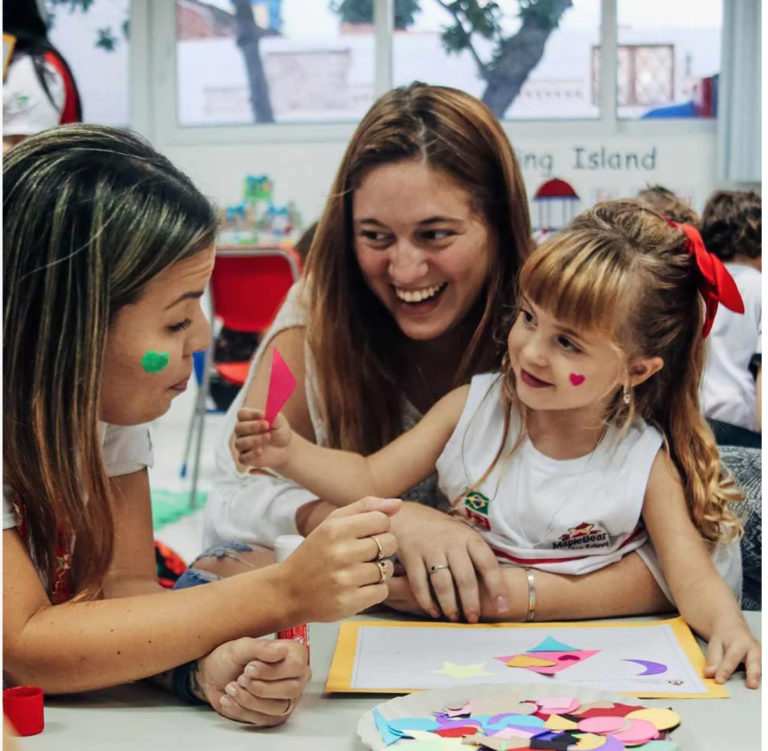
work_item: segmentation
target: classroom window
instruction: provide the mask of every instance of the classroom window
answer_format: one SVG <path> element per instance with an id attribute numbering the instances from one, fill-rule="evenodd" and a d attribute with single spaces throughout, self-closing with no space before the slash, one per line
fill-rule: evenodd
<path id="1" fill-rule="evenodd" d="M 177 113 L 179 126 L 187 126 L 264 123 L 356 121 L 369 108 L 374 98 L 374 40 L 371 24 L 344 24 L 333 3 L 296 0 L 176 0 Z"/>
<path id="2" fill-rule="evenodd" d="M 88 2 L 68 2 L 64 0 L 46 0 L 45 7 L 49 28 L 49 39 L 66 59 L 73 73 L 81 98 L 84 121 L 120 127 L 128 126 L 129 121 L 129 81 L 128 77 L 130 41 L 129 0 L 92 0 Z"/>
<path id="3" fill-rule="evenodd" d="M 393 42 L 393 85 L 403 85 L 415 80 L 461 88 L 483 100 L 502 119 L 590 119 L 599 117 L 599 108 L 591 96 L 592 48 L 599 43 L 600 25 L 599 3 L 592 0 L 574 0 L 570 8 L 556 3 L 524 4 L 516 0 L 499 0 L 495 3 L 479 3 L 482 13 L 474 14 L 457 3 L 447 3 L 440 0 L 403 0 L 400 5 L 410 6 L 413 12 L 396 27 Z"/>
<path id="4" fill-rule="evenodd" d="M 620 0 L 617 5 L 618 47 L 617 115 L 625 119 L 671 117 L 712 117 L 716 116 L 717 84 L 719 74 L 723 0 Z"/>

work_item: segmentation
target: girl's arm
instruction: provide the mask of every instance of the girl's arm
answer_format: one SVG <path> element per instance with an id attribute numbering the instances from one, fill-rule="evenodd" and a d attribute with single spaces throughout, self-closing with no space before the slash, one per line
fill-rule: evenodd
<path id="1" fill-rule="evenodd" d="M 333 512 L 285 562 L 198 587 L 170 592 L 157 592 L 148 580 L 149 565 L 145 560 L 132 567 L 127 559 L 131 551 L 152 544 L 141 541 L 135 531 L 120 524 L 116 565 L 107 577 L 112 599 L 51 605 L 26 548 L 15 529 L 3 532 L 3 654 L 5 675 L 12 683 L 37 685 L 50 693 L 90 690 L 148 677 L 205 655 L 226 642 L 246 636 L 270 633 L 297 623 L 318 620 L 337 620 L 374 604 L 386 596 L 387 586 L 380 583 L 379 567 L 373 562 L 379 547 L 369 537 L 376 534 L 387 555 L 393 554 L 397 544 L 389 531 L 389 515 L 398 510 L 400 502 L 365 499 L 358 504 Z M 126 475 L 121 484 L 138 480 Z"/>
<path id="2" fill-rule="evenodd" d="M 723 684 L 742 661 L 746 664 L 747 686 L 754 689 L 759 686 L 761 667 L 761 647 L 751 634 L 731 590 L 715 570 L 704 541 L 690 518 L 679 473 L 667 453 L 660 450 L 651 470 L 643 507 L 643 518 L 659 558 L 664 573 L 681 614 L 693 629 L 709 641 L 708 664 L 704 674 Z"/>
<path id="3" fill-rule="evenodd" d="M 467 398 L 469 386 L 461 386 L 440 399 L 414 427 L 377 452 L 367 457 L 351 452 L 319 447 L 291 430 L 285 416 L 279 415 L 270 427 L 259 410 L 240 410 L 234 447 L 239 451 L 239 464 L 273 468 L 334 505 L 345 505 L 364 495 L 387 497 L 397 496 L 432 473 L 438 458 L 456 426 Z"/>

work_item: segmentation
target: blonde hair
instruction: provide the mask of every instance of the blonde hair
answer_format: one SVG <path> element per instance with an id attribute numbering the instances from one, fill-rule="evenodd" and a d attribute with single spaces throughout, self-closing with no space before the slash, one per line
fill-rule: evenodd
<path id="1" fill-rule="evenodd" d="M 665 445 L 682 478 L 686 500 L 693 521 L 704 538 L 712 541 L 729 540 L 741 532 L 740 524 L 727 503 L 744 498 L 731 475 L 722 470 L 714 437 L 699 408 L 698 395 L 704 356 L 702 303 L 699 294 L 699 275 L 694 259 L 687 250 L 687 237 L 680 229 L 671 227 L 661 215 L 633 200 L 603 202 L 577 216 L 568 226 L 537 249 L 524 264 L 520 276 L 520 288 L 530 300 L 575 329 L 606 333 L 627 364 L 636 357 L 662 357 L 665 367 L 631 390 L 629 404 L 624 403 L 621 390 L 616 391 L 605 420 L 625 430 L 637 416 L 661 430 Z M 521 434 L 513 450 L 521 443 L 525 430 L 525 410 L 516 398 L 513 372 L 505 359 L 503 395 L 505 410 L 504 441 L 490 468 L 500 459 L 509 431 L 511 408 L 518 408 L 523 417 Z"/>
<path id="2" fill-rule="evenodd" d="M 146 285 L 167 267 L 211 245 L 217 225 L 212 207 L 187 178 L 139 137 L 116 129 L 73 124 L 34 135 L 6 153 L 3 172 L 4 254 L 3 384 L 4 402 L 3 479 L 22 509 L 27 545 L 36 564 L 51 586 L 56 568 L 56 542 L 60 533 L 75 541 L 72 556 L 73 582 L 80 598 L 96 597 L 112 557 L 114 532 L 113 500 L 105 470 L 98 427 L 103 359 L 110 325 L 120 307 L 138 301 Z"/>
<path id="3" fill-rule="evenodd" d="M 418 83 L 392 90 L 377 101 L 359 124 L 343 157 L 306 261 L 309 291 L 307 339 L 316 362 L 322 408 L 331 446 L 370 454 L 402 433 L 402 398 L 395 353 L 404 336 L 388 312 L 368 288 L 355 258 L 351 198 L 367 174 L 378 166 L 413 160 L 446 174 L 472 198 L 474 208 L 484 220 L 496 250 L 486 286 L 472 313 L 477 319 L 474 335 L 468 342 L 454 379 L 455 385 L 467 382 L 477 372 L 499 367 L 503 351 L 502 336 L 506 301 L 513 300 L 519 265 L 531 249 L 531 232 L 524 184 L 514 153 L 500 124 L 487 107 L 474 97 L 455 89 Z"/>

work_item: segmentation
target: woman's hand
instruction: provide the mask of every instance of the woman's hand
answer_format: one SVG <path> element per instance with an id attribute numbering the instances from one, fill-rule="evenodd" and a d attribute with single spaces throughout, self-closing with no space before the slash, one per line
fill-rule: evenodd
<path id="1" fill-rule="evenodd" d="M 404 566 L 413 595 L 420 608 L 435 618 L 439 618 L 442 612 L 450 621 L 459 621 L 461 611 L 468 622 L 477 623 L 481 613 L 479 583 L 484 585 L 500 615 L 509 610 L 499 564 L 490 548 L 473 529 L 441 512 L 414 502 L 406 502 L 398 515 L 392 521 L 392 529 L 399 543 L 399 557 Z"/>
<path id="2" fill-rule="evenodd" d="M 271 425 L 264 418 L 264 410 L 243 408 L 238 411 L 233 443 L 239 464 L 250 467 L 280 469 L 288 462 L 292 431 L 288 420 L 282 413 L 278 413 Z"/>
<path id="3" fill-rule="evenodd" d="M 397 540 L 390 530 L 390 517 L 399 511 L 402 504 L 401 500 L 367 497 L 332 512 L 280 566 L 283 580 L 281 588 L 287 601 L 295 606 L 295 623 L 314 621 L 336 621 L 359 612 L 384 600 L 388 593 L 386 582 L 393 574 L 393 565 L 389 559 L 397 550 Z"/>
<path id="4" fill-rule="evenodd" d="M 715 623 L 712 635 L 709 641 L 707 652 L 707 663 L 704 669 L 704 677 L 713 678 L 719 683 L 725 683 L 743 661 L 745 667 L 747 688 L 759 689 L 761 677 L 761 645 L 752 635 L 745 621 L 740 617 L 728 619 L 725 623 Z"/>
<path id="5" fill-rule="evenodd" d="M 389 595 L 383 604 L 397 611 L 423 617 L 428 615 L 417 601 L 414 595 L 406 575 L 396 575 L 388 581 Z"/>
<path id="6" fill-rule="evenodd" d="M 196 675 L 200 693 L 219 714 L 230 719 L 264 727 L 282 724 L 294 711 L 311 676 L 311 671 L 308 665 L 306 648 L 294 641 L 241 638 L 223 644 L 198 661 Z"/>

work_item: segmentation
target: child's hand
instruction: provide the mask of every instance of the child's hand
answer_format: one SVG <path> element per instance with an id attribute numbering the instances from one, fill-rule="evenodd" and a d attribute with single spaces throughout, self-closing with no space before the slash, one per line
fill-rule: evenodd
<path id="1" fill-rule="evenodd" d="M 255 409 L 243 408 L 237 412 L 238 419 L 234 431 L 235 435 L 234 446 L 238 454 L 238 460 L 241 464 L 253 467 L 278 469 L 287 463 L 289 456 L 289 447 L 292 433 L 289 422 L 282 413 L 278 413 L 271 426 L 264 418 L 264 411 Z"/>
<path id="2" fill-rule="evenodd" d="M 704 669 L 704 677 L 713 678 L 719 683 L 725 683 L 742 661 L 745 666 L 747 688 L 758 689 L 761 677 L 761 645 L 751 634 L 747 625 L 741 617 L 721 624 L 716 624 L 709 642 L 707 653 L 707 663 Z"/>

